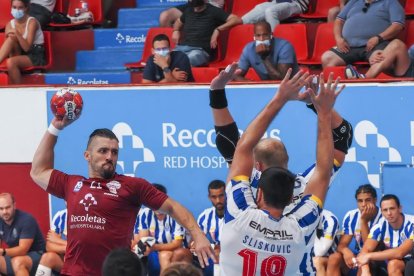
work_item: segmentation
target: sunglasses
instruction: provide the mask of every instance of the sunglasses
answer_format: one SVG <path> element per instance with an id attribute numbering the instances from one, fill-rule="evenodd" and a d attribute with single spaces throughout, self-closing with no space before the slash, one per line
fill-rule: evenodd
<path id="1" fill-rule="evenodd" d="M 368 10 L 371 4 L 372 3 L 366 2 L 365 1 L 364 8 L 363 6 L 362 10 L 365 14 Z"/>

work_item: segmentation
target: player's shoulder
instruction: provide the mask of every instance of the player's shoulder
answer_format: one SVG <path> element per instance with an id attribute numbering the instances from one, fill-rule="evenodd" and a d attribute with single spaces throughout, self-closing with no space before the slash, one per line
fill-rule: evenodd
<path id="1" fill-rule="evenodd" d="M 121 174 L 116 174 L 112 181 L 117 181 L 123 184 L 128 185 L 147 185 L 147 184 L 151 185 L 146 179 L 138 177 L 133 176 L 129 176 Z"/>
<path id="2" fill-rule="evenodd" d="M 354 209 L 347 211 L 344 217 L 344 219 L 347 218 L 351 218 L 357 215 L 358 217 L 360 212 L 358 208 L 355 209 Z"/>
<path id="3" fill-rule="evenodd" d="M 199 217 L 203 216 L 207 216 L 210 215 L 210 214 L 215 212 L 215 207 L 213 206 L 208 208 L 207 208 L 202 211 L 199 216 Z"/>

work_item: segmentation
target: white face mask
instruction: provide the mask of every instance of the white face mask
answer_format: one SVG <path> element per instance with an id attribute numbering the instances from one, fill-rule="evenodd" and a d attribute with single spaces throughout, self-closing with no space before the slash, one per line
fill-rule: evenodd
<path id="1" fill-rule="evenodd" d="M 259 40 L 255 40 L 255 45 L 258 46 L 262 44 L 266 46 L 270 46 L 271 42 L 270 38 L 269 40 L 262 40 L 264 41 Z"/>
<path id="2" fill-rule="evenodd" d="M 164 49 L 160 50 L 155 50 L 154 52 L 159 55 L 165 57 L 170 53 L 170 50 L 168 49 Z"/>
<path id="3" fill-rule="evenodd" d="M 13 9 L 12 7 L 11 12 L 12 16 L 16 19 L 21 19 L 24 15 L 24 13 L 25 15 L 24 10 L 18 9 Z"/>

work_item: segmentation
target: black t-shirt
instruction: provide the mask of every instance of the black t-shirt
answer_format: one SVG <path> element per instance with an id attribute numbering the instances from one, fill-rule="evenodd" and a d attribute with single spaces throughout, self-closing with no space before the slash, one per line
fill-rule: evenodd
<path id="1" fill-rule="evenodd" d="M 9 248 L 19 246 L 19 239 L 34 239 L 29 251 L 45 251 L 45 242 L 37 222 L 33 216 L 25 212 L 16 209 L 14 221 L 11 225 L 7 225 L 1 218 L 0 221 L 0 240 L 6 243 Z"/>
<path id="2" fill-rule="evenodd" d="M 188 56 L 182 52 L 178 51 L 171 51 L 170 54 L 171 61 L 169 67 L 171 71 L 177 68 L 183 71 L 187 72 L 188 76 L 187 78 L 187 82 L 194 82 L 194 78 L 192 74 L 190 62 Z M 162 68 L 154 63 L 154 55 L 151 55 L 147 60 L 146 65 L 143 72 L 143 79 L 150 80 L 156 82 L 158 82 L 164 79 L 164 74 Z"/>
<path id="3" fill-rule="evenodd" d="M 187 7 L 183 13 L 180 19 L 183 24 L 184 24 L 182 33 L 183 39 L 179 45 L 184 45 L 203 48 L 206 52 L 211 53 L 210 43 L 211 37 L 215 29 L 216 28 L 226 22 L 229 14 L 225 12 L 221 9 L 211 5 L 212 4 L 206 4 L 206 9 L 200 12 L 195 12 L 193 7 Z"/>

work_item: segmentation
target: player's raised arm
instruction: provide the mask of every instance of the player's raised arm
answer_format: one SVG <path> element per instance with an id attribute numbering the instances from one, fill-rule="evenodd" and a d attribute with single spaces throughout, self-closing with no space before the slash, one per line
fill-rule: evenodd
<path id="1" fill-rule="evenodd" d="M 59 132 L 64 128 L 80 117 L 83 105 L 82 99 L 79 93 L 69 88 L 62 88 L 52 97 L 51 104 L 52 111 L 55 115 L 41 141 L 34 155 L 30 174 L 35 183 L 39 185 L 42 189 L 46 190 L 48 186 L 50 177 L 54 167 L 54 149 Z"/>
<path id="2" fill-rule="evenodd" d="M 249 125 L 237 144 L 232 165 L 228 177 L 227 182 L 235 176 L 250 176 L 253 166 L 253 150 L 254 148 L 262 137 L 270 124 L 288 100 L 294 100 L 301 99 L 302 95 L 298 93 L 300 90 L 310 78 L 308 73 L 300 71 L 289 80 L 292 70 L 289 69 L 277 92 L 270 101 Z"/>
<path id="3" fill-rule="evenodd" d="M 334 83 L 333 78 L 333 74 L 330 74 L 326 85 L 323 79 L 323 73 L 320 76 L 320 87 L 318 95 L 312 90 L 310 90 L 311 98 L 313 104 L 318 114 L 318 130 L 317 153 L 316 169 L 304 191 L 304 195 L 311 194 L 319 198 L 323 204 L 329 184 L 332 165 L 332 161 L 334 157 L 333 152 L 333 142 L 331 126 L 332 122 L 332 111 L 336 98 L 344 88 L 344 85 L 338 89 L 339 79 L 338 77 Z"/>

